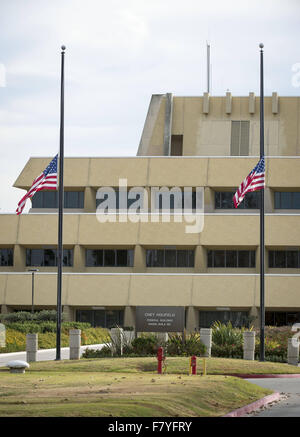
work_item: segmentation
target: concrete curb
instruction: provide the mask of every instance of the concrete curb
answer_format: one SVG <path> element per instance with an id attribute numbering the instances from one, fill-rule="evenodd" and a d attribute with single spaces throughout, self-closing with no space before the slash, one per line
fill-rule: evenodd
<path id="1" fill-rule="evenodd" d="M 225 374 L 225 376 L 240 377 L 238 378 L 247 379 L 251 379 L 270 378 L 300 378 L 300 374 Z"/>
<path id="2" fill-rule="evenodd" d="M 244 416 L 249 413 L 253 412 L 261 407 L 269 404 L 280 399 L 280 392 L 276 392 L 272 394 L 258 400 L 252 403 L 240 408 L 233 411 L 229 413 L 222 417 L 240 417 Z"/>

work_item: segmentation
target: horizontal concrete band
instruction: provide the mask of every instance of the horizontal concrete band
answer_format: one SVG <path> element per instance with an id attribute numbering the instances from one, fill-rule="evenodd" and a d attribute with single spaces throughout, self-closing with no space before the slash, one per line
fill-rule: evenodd
<path id="1" fill-rule="evenodd" d="M 98 274 L 70 273 L 63 276 L 62 304 L 74 306 L 127 306 L 152 305 L 154 301 L 158 306 L 173 305 L 180 306 L 245 308 L 260 307 L 259 275 L 213 275 L 201 274 L 197 275 L 167 274 L 136 274 L 132 273 L 116 274 Z M 300 291 L 300 275 L 289 277 L 288 292 L 286 276 L 265 276 L 266 308 L 299 308 Z M 31 276 L 27 274 L 8 274 L 0 276 L 0 301 L 2 305 L 32 305 L 32 287 Z M 53 272 L 52 274 L 42 273 L 35 276 L 35 305 L 56 305 L 57 297 L 57 274 Z"/>

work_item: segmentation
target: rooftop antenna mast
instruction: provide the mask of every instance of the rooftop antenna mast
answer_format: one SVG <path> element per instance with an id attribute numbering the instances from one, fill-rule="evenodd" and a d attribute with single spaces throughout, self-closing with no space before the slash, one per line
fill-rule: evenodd
<path id="1" fill-rule="evenodd" d="M 210 44 L 207 40 L 206 45 L 207 43 L 207 92 L 210 93 L 211 89 L 211 71 L 210 54 Z"/>

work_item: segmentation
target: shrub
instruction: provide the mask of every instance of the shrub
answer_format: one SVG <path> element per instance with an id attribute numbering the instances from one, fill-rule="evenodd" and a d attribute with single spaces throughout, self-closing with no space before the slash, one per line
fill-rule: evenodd
<path id="1" fill-rule="evenodd" d="M 32 314 L 32 313 L 25 311 L 21 311 L 13 313 L 5 314 L 1 314 L 0 316 L 0 320 L 1 322 L 6 324 L 10 323 L 23 322 L 29 321 L 38 323 L 47 321 L 52 322 L 56 322 L 56 310 L 41 310 L 43 311 L 36 312 Z M 64 320 L 64 316 L 62 313 L 62 320 Z"/>
<path id="2" fill-rule="evenodd" d="M 131 352 L 135 354 L 144 356 L 145 355 L 156 355 L 157 353 L 158 344 L 158 340 L 156 336 L 154 335 L 149 335 L 147 336 L 142 336 L 137 338 L 132 341 L 131 346 L 128 347 L 127 353 L 129 353 L 131 348 Z"/>
<path id="3" fill-rule="evenodd" d="M 226 324 L 222 324 L 221 322 L 215 322 L 212 326 L 212 342 L 216 345 L 222 346 L 223 345 L 243 345 L 243 332 L 247 330 L 251 330 L 254 328 L 241 328 L 241 329 L 233 327 L 230 321 Z"/>
<path id="4" fill-rule="evenodd" d="M 29 322 L 17 326 L 21 330 L 12 329 L 10 323 L 6 329 L 6 344 L 5 348 L 0 348 L 0 353 L 23 351 L 26 351 L 26 333 L 38 332 L 36 330 L 32 331 L 33 325 Z M 39 349 L 56 348 L 56 324 L 52 322 L 44 322 L 33 326 L 37 327 L 41 330 L 38 333 L 38 345 Z M 81 345 L 93 344 L 105 343 L 109 338 L 107 329 L 102 328 L 89 328 L 82 330 Z M 64 323 L 62 324 L 61 341 L 61 347 L 69 347 L 69 327 L 63 327 Z M 55 329 L 51 332 L 44 328 L 46 323 L 53 323 Z M 18 325 L 17 323 L 13 325 Z"/>
<path id="5" fill-rule="evenodd" d="M 107 345 L 105 345 L 102 349 L 96 350 L 98 349 L 91 349 L 89 348 L 85 349 L 85 350 L 82 355 L 82 358 L 103 358 L 110 357 L 112 356 L 111 347 Z"/>
<path id="6" fill-rule="evenodd" d="M 213 343 L 212 346 L 211 353 L 213 357 L 234 358 L 243 358 L 243 345 L 241 344 L 234 344 L 220 345 Z"/>
<path id="7" fill-rule="evenodd" d="M 43 321 L 39 322 L 33 321 L 25 321 L 23 322 L 15 322 L 5 323 L 6 327 L 26 334 L 29 333 L 37 333 L 56 332 L 56 322 L 50 321 Z M 61 329 L 63 333 L 68 334 L 70 329 L 81 329 L 82 331 L 86 331 L 90 329 L 96 329 L 99 331 L 95 331 L 96 337 L 100 334 L 100 330 L 103 328 L 92 328 L 89 323 L 76 322 L 63 322 L 61 325 Z M 93 335 L 93 331 L 90 331 L 90 335 Z"/>
<path id="8" fill-rule="evenodd" d="M 189 356 L 194 355 L 203 356 L 206 351 L 206 347 L 201 341 L 199 333 L 191 333 L 193 334 L 187 335 L 184 342 L 182 340 L 182 336 L 178 334 L 169 335 L 169 339 L 166 346 L 168 355 L 172 355 Z"/>

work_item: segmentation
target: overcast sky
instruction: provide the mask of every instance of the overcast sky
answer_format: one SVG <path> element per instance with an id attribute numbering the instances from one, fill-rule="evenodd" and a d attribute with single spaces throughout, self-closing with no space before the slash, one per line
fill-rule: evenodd
<path id="1" fill-rule="evenodd" d="M 65 139 L 65 156 L 134 156 L 137 150 L 151 95 L 170 92 L 176 95 L 201 95 L 206 89 L 206 40 L 211 42 L 212 78 L 212 95 L 224 95 L 227 89 L 235 95 L 248 95 L 250 90 L 259 95 L 259 42 L 265 43 L 265 96 L 277 91 L 281 95 L 299 95 L 300 88 L 292 85 L 293 65 L 300 63 L 300 0 L 208 0 L 73 0 L 0 0 L 0 105 L 1 183 L 0 212 L 13 211 L 24 192 L 13 188 L 13 184 L 30 156 L 53 156 L 58 152 L 59 140 L 60 46 L 66 44 Z"/>

